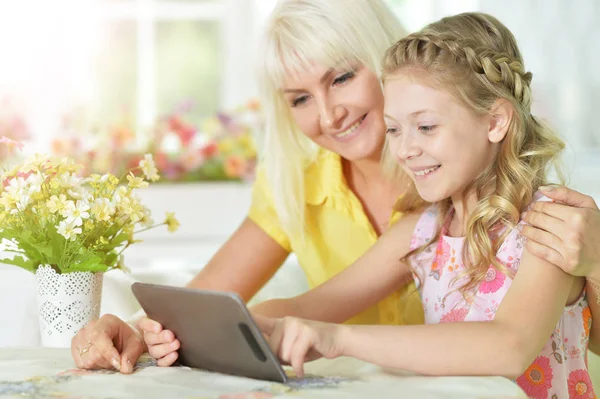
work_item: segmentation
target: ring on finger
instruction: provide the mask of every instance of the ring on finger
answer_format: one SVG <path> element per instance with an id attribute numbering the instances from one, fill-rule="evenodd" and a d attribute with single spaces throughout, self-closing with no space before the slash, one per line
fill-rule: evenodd
<path id="1" fill-rule="evenodd" d="M 89 352 L 89 351 L 91 347 L 94 343 L 91 341 L 87 341 L 87 346 L 83 348 L 79 348 L 79 352 L 80 356 L 82 356 Z"/>

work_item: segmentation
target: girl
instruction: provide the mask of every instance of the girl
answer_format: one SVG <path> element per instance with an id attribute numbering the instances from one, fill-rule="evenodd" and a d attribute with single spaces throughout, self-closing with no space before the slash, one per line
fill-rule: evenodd
<path id="1" fill-rule="evenodd" d="M 532 203 L 543 199 L 535 192 L 546 182 L 546 171 L 564 146 L 560 139 L 531 114 L 531 74 L 525 71 L 519 50 L 511 32 L 493 17 L 478 13 L 467 13 L 443 19 L 399 41 L 387 51 L 382 64 L 389 154 L 415 184 L 397 206 L 404 213 L 418 208 L 418 195 L 432 205 L 401 218 L 359 262 L 311 293 L 287 303 L 288 310 L 295 305 L 337 307 L 336 312 L 350 312 L 353 306 L 346 303 L 366 299 L 365 307 L 390 280 L 400 284 L 403 278 L 412 274 L 419 290 L 429 326 L 344 326 L 288 318 L 281 320 L 257 317 L 275 352 L 301 375 L 303 361 L 317 357 L 351 356 L 384 366 L 437 375 L 503 375 L 514 379 L 531 398 L 591 398 L 595 397 L 585 361 L 591 323 L 584 278 L 576 278 L 532 255 L 525 247 L 519 217 Z M 266 303 L 261 305 L 263 313 L 280 304 Z M 318 316 L 331 311 L 319 309 L 314 311 Z M 331 295 L 346 289 L 349 295 Z"/>

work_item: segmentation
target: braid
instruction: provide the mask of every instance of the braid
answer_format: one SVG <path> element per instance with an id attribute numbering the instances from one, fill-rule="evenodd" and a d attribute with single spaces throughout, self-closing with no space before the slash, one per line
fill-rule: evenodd
<path id="1" fill-rule="evenodd" d="M 434 64 L 441 57 L 451 57 L 453 62 L 463 63 L 480 76 L 485 78 L 492 84 L 504 86 L 519 103 L 529 110 L 531 105 L 531 94 L 530 85 L 532 78 L 531 72 L 526 72 L 523 64 L 506 53 L 497 52 L 488 47 L 474 46 L 466 40 L 460 40 L 442 35 L 421 32 L 412 34 L 395 44 L 387 53 L 395 55 L 394 60 L 397 65 L 413 64 L 418 63 L 426 66 Z M 385 61 L 390 61 L 388 56 Z M 383 69 L 387 69 L 385 64 Z"/>

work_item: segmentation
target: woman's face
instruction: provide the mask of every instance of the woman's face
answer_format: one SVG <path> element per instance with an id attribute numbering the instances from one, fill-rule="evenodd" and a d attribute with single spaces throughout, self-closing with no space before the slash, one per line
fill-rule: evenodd
<path id="1" fill-rule="evenodd" d="M 362 65 L 347 70 L 331 69 L 318 65 L 314 65 L 311 69 L 295 76 L 289 76 L 282 88 L 284 97 L 298 126 L 305 135 L 321 147 L 339 154 L 344 158 L 353 161 L 370 158 L 379 160 L 385 139 L 385 126 L 383 118 L 384 99 L 379 81 L 374 73 Z"/>

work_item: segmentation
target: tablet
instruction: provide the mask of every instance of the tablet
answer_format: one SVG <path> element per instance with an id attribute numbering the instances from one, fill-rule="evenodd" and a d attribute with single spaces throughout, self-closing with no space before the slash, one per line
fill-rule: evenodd
<path id="1" fill-rule="evenodd" d="M 271 350 L 240 297 L 235 293 L 229 293 L 135 282 L 131 289 L 148 317 L 161 323 L 165 329 L 172 330 L 181 344 L 178 361 L 183 365 L 215 372 L 278 382 L 287 382 L 287 377 L 277 358 Z"/>

